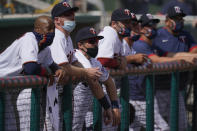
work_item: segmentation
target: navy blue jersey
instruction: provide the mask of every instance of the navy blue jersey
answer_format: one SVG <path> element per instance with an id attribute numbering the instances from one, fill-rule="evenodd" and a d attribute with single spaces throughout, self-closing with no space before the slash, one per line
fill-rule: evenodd
<path id="1" fill-rule="evenodd" d="M 197 45 L 193 38 L 188 32 L 184 31 L 183 31 L 177 36 L 175 36 L 171 34 L 164 28 L 159 28 L 157 32 L 157 37 L 154 39 L 153 44 L 154 49 L 157 50 L 157 54 L 160 56 L 164 56 L 169 52 L 175 52 L 173 53 L 180 52 L 188 52 L 197 47 Z"/>
<path id="2" fill-rule="evenodd" d="M 173 53 L 180 52 L 188 52 L 195 48 L 197 48 L 197 45 L 190 33 L 183 31 L 176 36 L 173 35 L 168 32 L 167 29 L 163 28 L 159 28 L 157 33 L 158 33 L 156 38 L 154 39 L 153 46 L 154 50 L 156 50 L 158 55 L 160 56 L 164 56 L 168 54 L 166 53 L 175 52 Z M 171 81 L 171 75 L 157 75 L 159 76 L 155 77 L 155 87 L 161 89 L 168 89 L 172 86 L 170 85 Z M 179 86 L 180 84 L 180 89 L 182 89 L 184 88 L 187 81 L 187 73 L 181 73 L 180 76 L 180 81 Z"/>
<path id="3" fill-rule="evenodd" d="M 130 99 L 135 100 L 141 101 L 145 101 L 146 97 L 146 76 L 144 75 L 136 75 L 136 77 L 133 77 L 132 81 L 130 78 L 130 91 L 131 89 L 130 94 Z M 146 43 L 142 40 L 139 40 L 133 43 L 133 49 L 137 52 L 135 53 L 140 53 L 147 54 L 149 56 L 155 55 L 154 54 L 152 47 Z"/>

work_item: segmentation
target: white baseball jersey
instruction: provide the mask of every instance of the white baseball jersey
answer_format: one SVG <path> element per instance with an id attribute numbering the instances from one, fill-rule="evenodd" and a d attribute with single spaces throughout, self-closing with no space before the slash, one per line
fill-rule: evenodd
<path id="1" fill-rule="evenodd" d="M 57 29 L 55 29 L 55 35 L 52 45 L 50 46 L 52 57 L 55 63 L 60 64 L 67 62 L 65 63 L 71 63 L 75 61 L 76 61 L 76 59 L 73 54 L 74 53 L 73 44 L 71 39 L 69 35 L 66 39 L 66 37 L 64 33 Z"/>
<path id="2" fill-rule="evenodd" d="M 36 62 L 40 64 L 42 64 L 42 66 L 46 66 L 52 64 L 53 62 L 52 58 L 51 57 L 50 50 L 48 47 L 43 50 L 38 54 L 38 46 L 37 41 L 33 33 L 32 32 L 28 32 L 20 38 L 14 41 L 4 52 L 0 54 L 0 77 L 9 76 L 13 76 L 20 75 L 20 74 L 22 71 L 23 64 L 30 62 Z"/>
<path id="3" fill-rule="evenodd" d="M 74 108 L 73 119 L 73 123 L 72 130 L 75 131 L 82 130 L 83 124 L 85 120 L 86 113 L 91 110 L 92 110 L 92 104 L 93 98 L 92 93 L 89 87 L 86 87 L 81 81 L 76 87 L 74 90 L 73 97 L 74 95 Z M 76 50 L 75 55 L 75 56 L 77 59 L 82 65 L 85 68 L 99 67 L 100 71 L 103 73 L 101 77 L 99 79 L 100 82 L 103 82 L 107 80 L 109 76 L 109 74 L 107 70 L 101 65 L 101 63 L 94 58 L 92 58 L 88 60 L 83 54 L 80 50 Z"/>
<path id="4" fill-rule="evenodd" d="M 71 63 L 77 60 L 73 54 L 74 54 L 73 44 L 70 36 L 66 37 L 64 33 L 57 29 L 55 29 L 55 36 L 52 45 L 50 46 L 52 58 L 53 58 L 54 62 L 60 65 L 64 63 Z M 48 87 L 47 90 L 47 110 L 49 114 L 50 119 L 53 127 L 53 130 L 61 130 L 62 126 L 62 122 L 61 119 L 62 115 L 60 114 L 61 112 L 61 95 L 59 91 L 62 86 L 57 86 L 57 85 L 55 82 L 53 85 Z"/>
<path id="5" fill-rule="evenodd" d="M 29 32 L 25 34 L 20 38 L 14 41 L 4 52 L 0 54 L 0 77 L 21 75 L 19 74 L 21 73 L 23 68 L 23 64 L 30 62 L 37 62 L 37 63 L 42 65 L 43 66 L 48 66 L 52 64 L 53 62 L 52 57 L 51 59 L 50 49 L 47 47 L 39 53 L 37 52 L 39 51 L 37 41 L 34 34 L 31 32 Z M 17 110 L 19 114 L 20 126 L 19 126 L 21 131 L 26 130 L 30 130 L 30 117 L 31 97 L 31 89 L 25 89 L 20 92 L 20 94 L 14 90 L 10 90 L 9 92 L 5 91 L 5 109 L 6 107 L 5 114 L 5 130 L 9 131 L 11 130 L 15 130 L 17 129 L 15 112 L 14 110 L 14 106 L 17 102 Z M 14 95 L 19 96 L 15 98 Z M 16 102 L 12 100 L 17 99 Z"/>
<path id="6" fill-rule="evenodd" d="M 98 51 L 97 58 L 113 58 L 117 56 L 124 56 L 124 54 L 122 46 L 122 42 L 119 38 L 118 34 L 117 34 L 116 30 L 109 26 L 105 26 L 107 27 L 104 27 L 103 31 L 102 31 L 97 35 L 101 36 L 105 37 L 104 38 L 100 40 L 99 41 L 98 46 L 99 50 Z"/>

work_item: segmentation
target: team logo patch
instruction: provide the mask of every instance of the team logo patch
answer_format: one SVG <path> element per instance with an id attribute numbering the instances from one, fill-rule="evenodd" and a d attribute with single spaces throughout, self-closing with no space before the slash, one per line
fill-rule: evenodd
<path id="1" fill-rule="evenodd" d="M 146 14 L 146 15 L 149 19 L 153 19 L 153 16 L 150 14 Z"/>
<path id="2" fill-rule="evenodd" d="M 135 17 L 137 16 L 133 13 L 131 13 L 132 20 L 133 19 L 137 18 Z"/>
<path id="3" fill-rule="evenodd" d="M 64 5 L 62 6 L 69 7 L 71 6 L 66 2 L 61 3 Z"/>
<path id="4" fill-rule="evenodd" d="M 131 13 L 127 8 L 126 10 L 125 8 L 124 13 L 128 15 L 128 16 L 132 14 Z"/>
<path id="5" fill-rule="evenodd" d="M 90 28 L 90 32 L 95 35 L 96 33 L 95 29 L 94 28 Z"/>
<path id="6" fill-rule="evenodd" d="M 175 6 L 174 8 L 176 13 L 181 13 L 180 7 L 179 6 Z"/>

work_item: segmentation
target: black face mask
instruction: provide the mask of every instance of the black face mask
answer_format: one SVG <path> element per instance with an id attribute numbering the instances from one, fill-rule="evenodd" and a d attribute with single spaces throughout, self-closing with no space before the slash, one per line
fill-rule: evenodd
<path id="1" fill-rule="evenodd" d="M 40 34 L 34 31 L 33 32 L 33 33 L 35 36 L 38 43 L 39 51 L 39 52 L 48 46 L 50 46 L 52 44 L 54 36 L 55 36 L 55 35 L 54 31 L 53 33 L 47 33 L 46 35 Z"/>
<path id="2" fill-rule="evenodd" d="M 141 35 L 134 35 L 130 37 L 132 41 L 136 41 L 139 40 L 140 36 Z"/>
<path id="3" fill-rule="evenodd" d="M 86 52 L 90 57 L 95 58 L 97 56 L 98 52 L 98 47 L 97 46 L 93 48 L 86 48 L 87 50 L 87 52 Z"/>

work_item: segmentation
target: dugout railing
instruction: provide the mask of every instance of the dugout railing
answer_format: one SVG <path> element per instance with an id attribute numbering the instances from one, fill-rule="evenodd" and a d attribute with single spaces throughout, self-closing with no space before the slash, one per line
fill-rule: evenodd
<path id="1" fill-rule="evenodd" d="M 172 78 L 171 85 L 171 90 L 170 121 L 171 119 L 170 128 L 171 131 L 178 131 L 178 101 L 179 79 L 179 72 L 189 71 L 194 73 L 193 81 L 193 102 L 192 121 L 190 130 L 195 131 L 197 130 L 197 90 L 196 88 L 197 84 L 197 80 L 196 76 L 195 71 L 197 67 L 197 62 L 196 64 L 192 64 L 184 62 L 172 62 L 168 63 L 162 63 L 154 64 L 150 67 L 141 66 L 130 68 L 124 71 L 120 70 L 110 70 L 110 74 L 113 76 L 122 76 L 121 83 L 121 87 L 120 100 L 122 107 L 121 118 L 120 131 L 128 131 L 129 129 L 129 88 L 128 75 L 137 75 L 141 74 L 143 75 L 147 75 L 146 84 L 147 85 L 146 90 L 146 122 L 147 128 L 146 126 L 146 131 L 154 131 L 154 79 L 155 75 L 162 74 L 171 74 Z M 5 114 L 5 110 L 4 92 L 8 90 L 16 89 L 20 89 L 31 88 L 32 90 L 31 94 L 30 131 L 36 131 L 40 130 L 41 123 L 40 116 L 40 98 L 42 89 L 46 88 L 48 81 L 47 79 L 42 77 L 36 76 L 19 76 L 17 77 L 12 77 L 0 78 L 0 130 L 4 131 L 4 124 L 5 120 L 4 118 Z M 63 99 L 62 106 L 63 112 L 62 116 L 63 122 L 63 130 L 70 131 L 72 130 L 72 87 L 71 83 L 63 87 Z M 101 107 L 96 99 L 94 99 L 93 124 L 93 129 L 96 131 L 102 131 L 102 112 Z"/>

